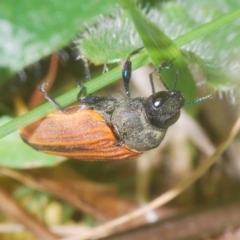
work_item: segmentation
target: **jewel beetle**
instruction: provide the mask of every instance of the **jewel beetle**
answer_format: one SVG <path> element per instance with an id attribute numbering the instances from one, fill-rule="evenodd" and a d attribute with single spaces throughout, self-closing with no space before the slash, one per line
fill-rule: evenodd
<path id="1" fill-rule="evenodd" d="M 184 94 L 180 91 L 176 90 L 176 84 L 179 76 L 176 74 L 174 89 L 170 90 L 161 77 L 161 69 L 168 68 L 172 65 L 173 60 L 165 61 L 149 75 L 152 91 L 152 95 L 145 97 L 130 98 L 129 84 L 131 77 L 131 62 L 130 58 L 143 49 L 140 48 L 131 53 L 125 62 L 122 72 L 126 95 L 126 98 L 117 98 L 98 96 L 88 96 L 81 98 L 82 91 L 85 89 L 83 85 L 78 97 L 79 104 L 66 108 L 62 108 L 44 89 L 44 84 L 40 89 L 46 98 L 55 105 L 59 110 L 48 115 L 44 118 L 21 129 L 20 134 L 23 140 L 35 149 L 46 153 L 59 155 L 80 160 L 106 160 L 129 159 L 137 158 L 143 152 L 158 147 L 166 134 L 167 129 L 179 119 L 181 108 L 190 104 L 202 101 L 210 97 L 211 95 L 195 99 L 193 102 L 185 104 Z M 156 71 L 159 73 L 160 79 L 166 90 L 164 91 L 155 92 L 153 81 L 153 75 Z"/>

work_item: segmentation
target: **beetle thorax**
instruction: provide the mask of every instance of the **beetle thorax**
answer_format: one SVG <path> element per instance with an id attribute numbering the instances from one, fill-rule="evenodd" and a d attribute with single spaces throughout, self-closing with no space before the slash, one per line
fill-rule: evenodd
<path id="1" fill-rule="evenodd" d="M 161 142 L 165 135 L 166 129 L 159 129 L 152 125 L 147 119 L 145 110 L 144 106 L 145 98 L 136 98 L 134 99 L 127 99 L 123 101 L 117 106 L 112 114 L 111 119 L 111 123 L 113 124 L 115 131 L 119 138 L 127 147 L 140 151 L 145 151 L 157 147 Z"/>

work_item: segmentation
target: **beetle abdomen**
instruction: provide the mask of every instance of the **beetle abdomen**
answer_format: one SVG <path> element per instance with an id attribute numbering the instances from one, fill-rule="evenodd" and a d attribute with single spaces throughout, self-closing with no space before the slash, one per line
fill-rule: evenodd
<path id="1" fill-rule="evenodd" d="M 64 112 L 59 111 L 50 114 L 46 117 L 22 129 L 20 134 L 24 141 L 34 148 L 40 151 L 52 154 L 54 154 L 82 160 L 96 160 L 119 159 L 129 159 L 138 157 L 141 153 L 128 149 L 121 145 L 116 145 L 117 139 L 110 126 L 106 122 L 101 114 L 93 110 L 87 109 L 77 111 L 76 108 L 70 107 Z"/>

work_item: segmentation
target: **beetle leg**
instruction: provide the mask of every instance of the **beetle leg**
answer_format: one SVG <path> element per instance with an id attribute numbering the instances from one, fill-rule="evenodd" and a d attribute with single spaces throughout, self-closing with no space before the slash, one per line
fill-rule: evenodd
<path id="1" fill-rule="evenodd" d="M 80 101 L 82 97 L 82 95 L 86 93 L 86 88 L 83 83 L 79 82 L 81 83 L 78 83 L 78 86 L 81 88 L 77 96 L 77 100 Z"/>
<path id="2" fill-rule="evenodd" d="M 149 74 L 149 78 L 152 90 L 152 94 L 156 93 L 155 92 L 155 88 L 153 80 L 153 75 L 157 70 L 157 68 L 155 69 Z"/>
<path id="3" fill-rule="evenodd" d="M 129 57 L 125 62 L 123 67 L 122 74 L 125 90 L 125 92 L 128 98 L 130 98 L 129 84 L 130 82 L 132 69 L 131 66 L 131 62 Z"/>
<path id="4" fill-rule="evenodd" d="M 83 55 L 79 47 L 79 41 L 80 40 L 76 39 L 72 41 L 70 46 L 72 50 L 74 56 L 76 60 L 80 60 L 81 59 L 83 63 L 85 72 L 86 80 L 89 81 L 91 80 L 91 77 L 89 67 L 89 62 L 87 58 Z"/>
<path id="5" fill-rule="evenodd" d="M 42 94 L 43 94 L 45 98 L 59 109 L 59 110 L 64 111 L 64 108 L 61 107 L 60 104 L 55 101 L 54 98 L 45 91 L 44 87 L 50 83 L 48 82 L 44 82 L 40 87 L 39 89 Z"/>
<path id="6" fill-rule="evenodd" d="M 82 60 L 84 64 L 85 73 L 87 81 L 90 81 L 91 79 L 91 77 L 90 72 L 88 59 L 82 55 Z"/>
<path id="7" fill-rule="evenodd" d="M 160 72 L 161 74 L 162 69 L 170 69 L 172 67 L 173 63 L 173 61 L 176 59 L 172 59 L 172 60 L 163 61 L 162 63 L 149 74 L 149 78 L 152 90 L 153 95 L 155 92 L 155 88 L 153 80 L 153 74 L 156 72 L 158 72 L 160 79 L 160 80 L 162 83 L 165 89 L 169 91 L 170 89 L 162 78 Z M 175 81 L 175 85 L 174 85 L 175 87 L 177 82 L 178 76 L 179 75 L 176 75 Z"/>
<path id="8" fill-rule="evenodd" d="M 132 64 L 130 58 L 134 55 L 140 52 L 144 47 L 140 47 L 142 48 L 139 48 L 134 51 L 130 54 L 125 62 L 123 67 L 122 74 L 125 90 L 125 92 L 128 98 L 130 98 L 130 94 L 129 85 L 131 77 L 132 69 Z"/>

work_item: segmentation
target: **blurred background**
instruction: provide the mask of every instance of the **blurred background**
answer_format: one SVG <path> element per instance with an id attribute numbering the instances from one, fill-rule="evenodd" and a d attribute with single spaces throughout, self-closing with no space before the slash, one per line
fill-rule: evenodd
<path id="1" fill-rule="evenodd" d="M 150 47 L 144 43 L 150 38 L 161 39 L 169 38 L 174 47 L 179 47 L 188 71 L 177 64 L 164 75 L 169 86 L 173 86 L 176 69 L 179 73 L 177 88 L 183 92 L 189 103 L 195 98 L 213 94 L 212 98 L 184 109 L 178 122 L 168 129 L 165 139 L 158 148 L 146 152 L 136 160 L 91 162 L 71 160 L 38 152 L 25 145 L 16 131 L 1 139 L 0 154 L 0 198 L 2 203 L 0 209 L 0 239 L 34 239 L 43 237 L 55 239 L 76 234 L 81 235 L 91 228 L 111 220 L 145 205 L 185 179 L 210 156 L 215 152 L 219 144 L 225 141 L 239 114 L 239 88 L 240 65 L 239 16 L 235 21 L 195 40 L 179 46 L 180 38 L 189 32 L 191 37 L 198 27 L 222 17 L 239 9 L 240 3 L 236 0 L 223 0 L 194 2 L 189 0 L 181 1 L 136 1 L 136 5 L 143 17 L 137 21 L 144 26 L 150 21 L 163 35 L 150 36 L 139 31 L 131 17 L 134 13 L 125 1 L 112 1 L 106 2 L 90 0 L 86 3 L 75 0 L 70 2 L 58 1 L 37 1 L 33 4 L 30 0 L 19 2 L 14 0 L 0 3 L 0 85 L 0 120 L 2 125 L 35 108 L 45 101 L 39 92 L 39 86 L 46 81 L 51 83 L 48 90 L 54 98 L 78 86 L 78 82 L 85 83 L 120 66 L 132 51 L 144 45 L 149 52 Z M 238 135 L 232 142 L 216 163 L 182 194 L 166 205 L 115 229 L 118 234 L 107 239 L 140 239 L 140 236 L 151 239 L 155 236 L 165 236 L 160 239 L 230 239 L 240 239 L 239 234 L 240 219 L 237 214 L 240 209 L 239 201 L 240 173 L 240 144 Z M 148 96 L 152 93 L 148 75 L 155 68 L 152 61 L 133 72 L 130 86 L 131 97 Z M 119 80 L 93 93 L 97 95 L 124 98 L 125 93 L 123 82 Z M 157 74 L 154 79 L 157 92 L 163 88 Z M 171 223 L 173 235 L 163 231 L 166 223 Z M 36 223 L 39 235 L 28 225 L 29 220 Z M 12 213 L 13 206 L 17 208 L 16 215 Z M 167 48 L 163 44 L 157 52 Z M 169 51 L 169 59 L 175 55 Z M 187 227 L 190 222 L 194 231 Z M 186 224 L 181 226 L 179 221 Z"/>

